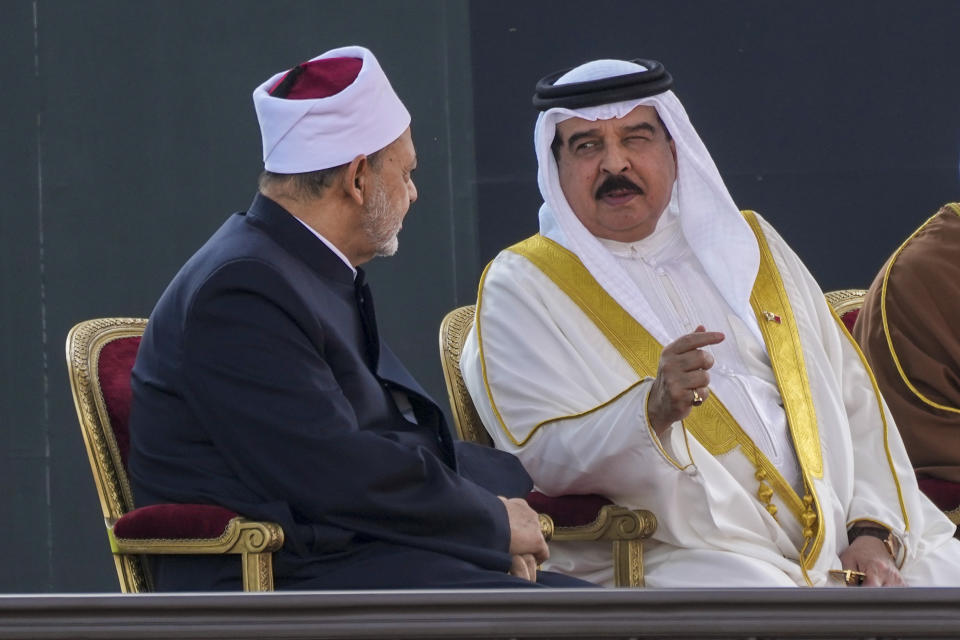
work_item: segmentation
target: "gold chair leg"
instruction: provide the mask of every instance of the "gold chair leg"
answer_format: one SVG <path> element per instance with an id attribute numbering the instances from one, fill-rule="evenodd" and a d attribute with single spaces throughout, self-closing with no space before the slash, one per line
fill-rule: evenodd
<path id="1" fill-rule="evenodd" d="M 616 540 L 612 542 L 613 550 L 615 587 L 644 587 L 644 578 L 642 552 L 643 551 L 642 540 L 634 539 L 632 540 Z"/>
<path id="2" fill-rule="evenodd" d="M 149 584 L 149 576 L 145 573 L 146 567 L 139 564 L 140 560 L 135 556 L 118 554 L 113 556 L 119 579 L 122 593 L 142 593 L 152 591 L 152 584 Z"/>
<path id="3" fill-rule="evenodd" d="M 247 592 L 256 592 L 273 591 L 272 552 L 250 552 L 242 554 L 243 589 Z"/>

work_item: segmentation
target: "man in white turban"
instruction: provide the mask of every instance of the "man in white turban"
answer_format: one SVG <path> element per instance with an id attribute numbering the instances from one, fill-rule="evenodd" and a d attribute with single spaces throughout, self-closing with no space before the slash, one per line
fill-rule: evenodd
<path id="1" fill-rule="evenodd" d="M 532 486 L 528 475 L 511 455 L 480 447 L 454 446 L 442 412 L 379 337 L 371 294 L 359 264 L 395 252 L 401 223 L 418 194 L 411 175 L 417 164 L 407 113 L 372 53 L 361 47 L 338 48 L 267 80 L 253 94 L 262 134 L 264 167 L 259 192 L 247 211 L 232 215 L 177 274 L 152 313 L 133 370 L 129 471 L 137 504 L 213 503 L 250 518 L 281 523 L 286 543 L 273 559 L 277 589 L 348 589 L 524 587 L 539 583 L 573 586 L 584 583 L 535 571 L 548 552 L 536 515 L 522 498 Z M 158 590 L 240 589 L 239 562 L 225 557 L 161 557 L 152 573 Z"/>
<path id="2" fill-rule="evenodd" d="M 952 538 L 954 527 L 920 492 L 896 427 L 853 341 L 834 316 L 809 272 L 768 223 L 754 213 L 740 214 L 708 153 L 670 87 L 670 74 L 656 61 L 599 60 L 541 79 L 533 103 L 542 110 L 534 130 L 541 193 L 540 234 L 503 251 L 487 268 L 480 284 L 475 325 L 464 348 L 460 367 L 480 415 L 499 448 L 518 454 L 539 490 L 549 495 L 599 493 L 623 506 L 652 509 L 659 525 L 643 556 L 648 587 L 908 585 L 960 585 L 960 542 Z M 609 544 L 552 546 L 551 568 L 606 584 L 613 583 Z"/>

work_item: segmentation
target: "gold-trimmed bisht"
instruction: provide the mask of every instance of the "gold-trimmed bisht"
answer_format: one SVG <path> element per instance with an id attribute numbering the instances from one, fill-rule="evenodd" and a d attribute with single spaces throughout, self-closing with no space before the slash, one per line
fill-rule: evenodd
<path id="1" fill-rule="evenodd" d="M 894 347 L 891 333 L 888 325 L 887 304 L 888 282 L 897 258 L 909 243 L 935 219 L 940 215 L 939 211 L 929 218 L 906 239 L 894 253 L 890 259 L 885 269 L 882 282 L 880 298 L 880 304 L 882 328 L 891 358 L 901 379 L 913 395 L 926 405 L 945 412 L 960 414 L 960 407 L 955 407 L 939 403 L 929 398 L 920 391 L 911 381 L 904 370 Z M 960 203 L 949 203 L 942 209 L 948 209 L 960 217 Z"/>
<path id="2" fill-rule="evenodd" d="M 751 297 L 751 305 L 757 317 L 781 394 L 806 489 L 802 498 L 792 487 L 740 426 L 715 394 L 710 393 L 703 405 L 694 408 L 683 424 L 714 457 L 724 454 L 738 446 L 755 468 L 755 477 L 758 483 L 757 499 L 775 519 L 779 515 L 771 497 L 777 494 L 801 525 L 804 540 L 800 552 L 800 564 L 805 580 L 811 583 L 806 571 L 815 563 L 824 542 L 824 526 L 820 505 L 812 481 L 822 477 L 823 467 L 818 428 L 798 331 L 790 303 L 764 235 L 753 212 L 743 212 L 757 238 L 761 255 L 760 268 Z M 641 378 L 655 377 L 663 346 L 604 290 L 575 255 L 557 243 L 538 234 L 506 249 L 526 258 L 552 280 L 589 318 Z M 518 444 L 527 441 L 532 433 L 519 441 L 503 421 L 486 378 L 485 360 L 480 352 L 484 381 L 496 419 L 510 440 Z M 479 324 L 483 283 L 478 301 L 477 318 L 478 342 L 483 343 Z M 538 428 L 560 418 L 539 423 Z"/>

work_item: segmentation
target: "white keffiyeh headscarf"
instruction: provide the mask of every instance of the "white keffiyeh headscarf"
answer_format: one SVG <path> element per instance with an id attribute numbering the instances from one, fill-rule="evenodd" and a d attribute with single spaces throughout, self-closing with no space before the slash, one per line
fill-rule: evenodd
<path id="1" fill-rule="evenodd" d="M 748 301 L 759 266 L 759 247 L 753 234 L 728 192 L 710 155 L 692 125 L 683 107 L 671 90 L 654 96 L 578 109 L 552 108 L 540 114 L 536 124 L 534 140 L 539 167 L 538 184 L 544 201 L 539 214 L 541 234 L 559 243 L 577 255 L 600 285 L 629 313 L 663 344 L 667 344 L 668 336 L 636 285 L 610 252 L 584 226 L 572 211 L 560 187 L 557 165 L 551 147 L 558 123 L 574 117 L 592 121 L 624 117 L 638 106 L 647 105 L 654 107 L 675 141 L 677 153 L 677 179 L 669 207 L 678 217 L 681 229 L 691 249 L 718 290 L 738 316 L 759 335 L 759 328 Z M 559 78 L 555 84 L 583 82 L 644 71 L 644 67 L 631 62 L 616 60 L 597 60 L 576 67 Z"/>

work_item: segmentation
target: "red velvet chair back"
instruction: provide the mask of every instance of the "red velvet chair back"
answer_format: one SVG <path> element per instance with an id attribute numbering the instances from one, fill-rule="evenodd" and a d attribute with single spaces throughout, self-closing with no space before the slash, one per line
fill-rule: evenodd
<path id="1" fill-rule="evenodd" d="M 131 398 L 131 373 L 142 336 L 117 337 L 103 345 L 100 352 L 97 375 L 106 410 L 109 418 L 108 425 L 112 431 L 124 470 L 126 470 L 129 451 L 129 421 Z"/>
<path id="2" fill-rule="evenodd" d="M 129 451 L 129 432 L 128 428 L 131 399 L 130 375 L 146 323 L 146 319 L 126 318 L 104 318 L 81 322 L 70 331 L 67 340 L 67 357 L 72 389 L 86 447 L 93 471 L 105 518 L 112 522 L 134 508 L 133 498 L 127 477 L 126 464 Z"/>
<path id="3" fill-rule="evenodd" d="M 69 377 L 86 450 L 92 471 L 105 522 L 108 527 L 134 508 L 133 498 L 126 472 L 126 463 L 129 450 L 128 426 L 131 394 L 130 375 L 140 340 L 147 323 L 146 319 L 128 318 L 103 318 L 82 322 L 73 327 L 67 337 L 66 352 Z M 122 587 L 125 592 L 148 591 L 150 580 L 138 555 L 113 555 Z"/>
<path id="4" fill-rule="evenodd" d="M 856 308 L 845 312 L 839 315 L 848 331 L 852 332 L 857 318 L 860 312 L 860 308 Z"/>
<path id="5" fill-rule="evenodd" d="M 852 331 L 853 327 L 862 307 L 866 290 L 860 289 L 844 289 L 824 293 L 828 303 L 846 327 L 848 331 Z"/>

